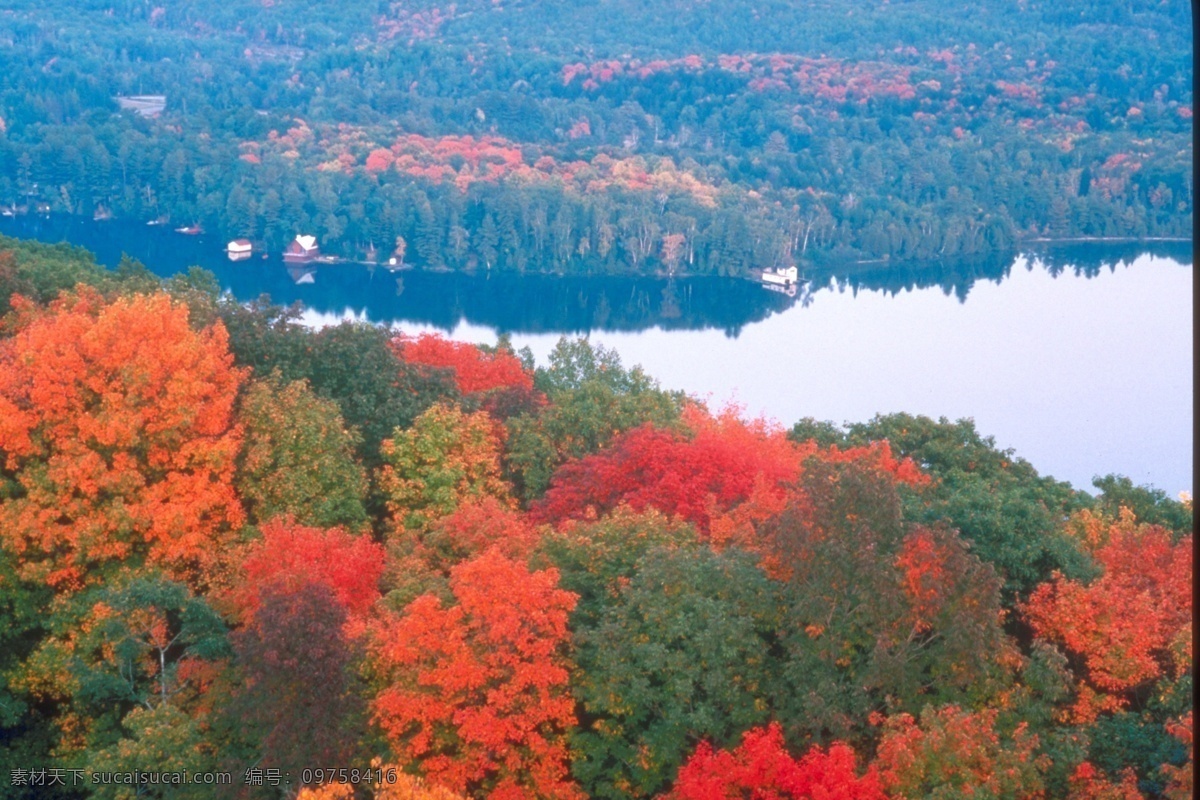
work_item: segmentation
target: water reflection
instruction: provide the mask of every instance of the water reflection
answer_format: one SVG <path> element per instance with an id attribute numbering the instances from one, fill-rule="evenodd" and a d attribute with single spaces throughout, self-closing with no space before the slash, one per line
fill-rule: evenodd
<path id="1" fill-rule="evenodd" d="M 165 277 L 197 264 L 215 273 L 222 286 L 244 301 L 268 293 L 276 303 L 300 302 L 320 315 L 353 313 L 376 323 L 408 322 L 450 330 L 463 321 L 511 333 L 585 333 L 594 331 L 687 330 L 716 329 L 736 338 L 746 327 L 799 304 L 802 308 L 819 301 L 822 291 L 871 290 L 892 294 L 933 287 L 964 302 L 979 281 L 998 283 L 1009 277 L 1015 264 L 1010 256 L 924 264 L 851 264 L 809 270 L 811 283 L 794 293 L 768 291 L 751 281 L 711 277 L 669 279 L 620 276 L 584 277 L 547 275 L 435 273 L 412 270 L 401 272 L 362 265 L 285 264 L 277 257 L 231 262 L 225 257 L 224 244 L 212 236 L 181 236 L 168 230 L 117 220 L 98 223 L 80 218 L 27 216 L 0 221 L 0 233 L 54 242 L 64 240 L 93 250 L 101 263 L 113 266 L 125 252 Z M 1143 252 L 1191 264 L 1190 243 L 1107 243 L 1033 248 L 1028 268 L 1045 270 L 1054 277 L 1066 270 L 1089 277 L 1130 262 Z"/>
<path id="2" fill-rule="evenodd" d="M 953 296 L 964 303 L 975 285 L 982 281 L 998 284 L 1011 276 L 1013 268 L 1022 263 L 1027 270 L 1044 270 L 1053 278 L 1068 272 L 1077 277 L 1090 278 L 1131 265 L 1140 255 L 1169 259 L 1191 265 L 1193 256 L 1191 242 L 1080 242 L 1075 243 L 1037 243 L 1025 248 L 1022 258 L 1015 260 L 1009 255 L 997 255 L 974 259 L 915 264 L 899 263 L 895 264 L 847 265 L 810 271 L 809 275 L 813 280 L 812 291 L 835 285 L 856 294 L 859 289 L 879 291 L 894 295 L 904 291 L 937 287 L 947 296 Z"/>

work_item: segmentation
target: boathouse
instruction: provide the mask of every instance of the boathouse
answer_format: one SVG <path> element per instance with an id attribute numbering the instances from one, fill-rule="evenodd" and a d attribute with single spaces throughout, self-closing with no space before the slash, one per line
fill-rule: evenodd
<path id="1" fill-rule="evenodd" d="M 297 235 L 284 251 L 283 257 L 285 261 L 298 263 L 310 261 L 319 255 L 319 250 L 315 237 L 310 235 Z"/>
<path id="2" fill-rule="evenodd" d="M 248 239 L 237 239 L 227 243 L 227 252 L 228 258 L 232 261 L 238 261 L 250 258 L 253 250 L 253 245 Z"/>

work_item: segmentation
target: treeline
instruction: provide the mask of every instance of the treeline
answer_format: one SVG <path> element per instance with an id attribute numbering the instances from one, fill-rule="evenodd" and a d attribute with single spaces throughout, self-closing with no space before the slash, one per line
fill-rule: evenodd
<path id="1" fill-rule="evenodd" d="M 671 393 L 609 350 L 563 339 L 543 366 L 501 341 L 489 348 L 351 323 L 311 331 L 287 309 L 224 299 L 202 270 L 162 281 L 131 260 L 106 273 L 77 248 L 5 242 L 0 267 L 7 312 L 0 320 L 0 762 L 8 798 L 132 797 L 135 788 L 104 775 L 229 772 L 231 785 L 142 783 L 139 797 L 438 798 L 817 797 L 1186 798 L 1192 789 L 1192 504 L 1114 475 L 1095 480 L 1095 497 L 1047 477 L 964 422 L 894 414 L 843 428 L 809 418 L 787 429 Z"/>
<path id="2" fill-rule="evenodd" d="M 348 3 L 336 14 L 315 4 L 208 3 L 176 9 L 138 4 L 19 3 L 0 18 L 0 66 L 10 78 L 0 92 L 0 202 L 13 208 L 156 219 L 252 238 L 277 251 L 297 233 L 314 233 L 328 252 L 390 255 L 402 238 L 406 261 L 422 267 L 552 272 L 740 274 L 784 263 L 886 258 L 896 262 L 1004 251 L 1030 236 L 1189 236 L 1193 206 L 1190 38 L 1185 6 L 1047 8 L 1036 4 L 984 11 L 968 20 L 941 1 L 833 10 L 821 4 L 772 4 L 752 15 L 739 3 L 674 4 L 670 14 L 629 2 L 575 7 L 541 3 Z M 164 94 L 167 109 L 153 121 L 116 111 L 116 95 Z"/>

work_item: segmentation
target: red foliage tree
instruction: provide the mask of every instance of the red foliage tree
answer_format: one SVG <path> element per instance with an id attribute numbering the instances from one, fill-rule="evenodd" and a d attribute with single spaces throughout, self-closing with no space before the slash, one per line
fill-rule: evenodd
<path id="1" fill-rule="evenodd" d="M 951 569 L 963 554 L 961 549 L 954 549 L 947 541 L 938 539 L 934 530 L 926 528 L 917 528 L 905 538 L 895 566 L 900 570 L 914 625 L 919 633 L 929 630 L 931 620 L 937 617 L 947 599 L 946 595 L 955 588 Z"/>
<path id="2" fill-rule="evenodd" d="M 780 726 L 774 722 L 766 728 L 748 731 L 739 746 L 732 751 L 714 751 L 708 742 L 702 743 L 680 771 L 670 798 L 674 800 L 859 800 L 886 800 L 874 767 L 859 777 L 854 750 L 844 743 L 834 743 L 826 753 L 816 746 L 800 759 L 795 759 L 786 751 Z"/>
<path id="3" fill-rule="evenodd" d="M 447 608 L 433 595 L 423 595 L 410 604 L 402 617 L 379 630 L 377 660 L 395 679 L 374 701 L 375 717 L 403 761 L 417 763 L 428 778 L 452 790 L 502 800 L 516 800 L 530 796 L 579 800 L 581 792 L 568 780 L 566 731 L 575 724 L 573 704 L 568 691 L 569 665 L 562 652 L 568 638 L 567 621 L 577 596 L 559 588 L 556 570 L 531 571 L 493 549 L 450 570 L 450 588 L 458 604 Z"/>
<path id="4" fill-rule="evenodd" d="M 410 363 L 452 370 L 459 390 L 466 394 L 502 389 L 517 389 L 532 391 L 533 378 L 517 357 L 507 350 L 499 350 L 488 353 L 469 343 L 453 341 L 436 334 L 425 333 L 415 337 L 401 335 L 393 343 L 399 357 Z"/>
<path id="5" fill-rule="evenodd" d="M 843 450 L 834 445 L 827 450 L 819 451 L 816 456 L 829 463 L 855 463 L 863 467 L 868 467 L 890 475 L 894 481 L 912 486 L 922 486 L 930 484 L 931 478 L 922 472 L 915 462 L 910 458 L 897 459 L 891 450 L 890 444 L 886 440 L 873 442 L 865 446 L 853 447 Z"/>
<path id="6" fill-rule="evenodd" d="M 1022 610 L 1037 635 L 1062 645 L 1082 663 L 1084 681 L 1075 710 L 1078 720 L 1092 720 L 1100 711 L 1122 709 L 1128 702 L 1128 693 L 1167 674 L 1178 675 L 1191 668 L 1192 580 L 1192 538 L 1188 536 L 1173 544 L 1169 531 L 1157 525 L 1135 525 L 1129 514 L 1111 524 L 1106 534 L 1094 537 L 1099 544 L 1094 557 L 1104 571 L 1101 577 L 1087 585 L 1056 575 L 1052 581 L 1038 587 Z"/>
<path id="7" fill-rule="evenodd" d="M 298 525 L 289 520 L 277 520 L 262 526 L 262 538 L 249 546 L 242 562 L 241 579 L 233 593 L 236 606 L 247 616 L 253 616 L 261 601 L 261 594 L 268 586 L 276 591 L 316 583 L 326 586 L 342 608 L 351 615 L 361 616 L 370 610 L 379 595 L 379 582 L 384 563 L 384 549 L 366 537 L 350 534 L 339 528 L 326 530 Z"/>
<path id="8" fill-rule="evenodd" d="M 762 421 L 745 422 L 733 408 L 714 416 L 694 404 L 683 411 L 686 433 L 645 426 L 627 432 L 602 451 L 565 464 L 557 471 L 545 496 L 530 509 L 534 521 L 558 523 L 566 519 L 581 519 L 626 505 L 638 511 L 651 507 L 694 523 L 703 536 L 717 546 L 735 542 L 750 550 L 761 551 L 757 526 L 797 500 L 796 482 L 804 472 L 803 463 L 811 458 L 834 464 L 850 463 L 878 473 L 889 481 L 921 485 L 930 481 L 909 458 L 896 459 L 886 441 L 842 451 L 835 447 L 820 451 L 813 441 L 799 444 L 789 441 L 782 431 Z M 764 553 L 764 567 L 778 573 L 772 555 Z"/>
<path id="9" fill-rule="evenodd" d="M 551 522 L 584 518 L 593 513 L 605 513 L 623 504 L 640 511 L 650 507 L 691 521 L 706 535 L 713 516 L 750 498 L 757 485 L 776 492 L 799 476 L 804 449 L 788 441 L 782 432 L 761 421 L 745 423 L 732 408 L 715 417 L 698 406 L 689 406 L 683 414 L 688 434 L 642 426 L 625 434 L 604 451 L 565 464 L 555 476 L 547 494 L 531 511 L 535 520 Z"/>
<path id="10" fill-rule="evenodd" d="M 1090 763 L 1085 761 L 1076 768 L 1069 781 L 1068 800 L 1142 800 L 1143 796 L 1137 787 L 1137 779 L 1132 770 L 1125 770 L 1120 783 L 1113 783 L 1099 770 Z"/>
<path id="11" fill-rule="evenodd" d="M 233 420 L 233 404 L 244 373 L 233 367 L 225 329 L 219 322 L 199 333 L 190 327 L 187 307 L 164 294 L 136 295 L 108 302 L 94 290 L 83 289 L 42 309 L 17 297 L 12 337 L 0 340 L 0 454 L 5 472 L 21 487 L 19 496 L 0 504 L 0 541 L 18 557 L 24 577 L 69 590 L 87 582 L 89 571 L 103 563 L 144 559 L 194 584 L 214 579 L 213 568 L 226 552 L 244 516 L 231 482 L 242 435 Z"/>
<path id="12" fill-rule="evenodd" d="M 394 154 L 388 149 L 379 148 L 371 151 L 366 160 L 365 167 L 369 172 L 382 172 L 390 169 L 395 160 Z"/>

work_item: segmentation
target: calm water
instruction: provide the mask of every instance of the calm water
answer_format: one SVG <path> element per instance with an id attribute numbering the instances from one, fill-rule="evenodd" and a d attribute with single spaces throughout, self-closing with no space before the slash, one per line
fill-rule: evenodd
<path id="1" fill-rule="evenodd" d="M 843 423 L 895 411 L 976 420 L 977 427 L 1048 473 L 1087 490 L 1094 475 L 1116 471 L 1174 493 L 1193 488 L 1192 246 L 1096 245 L 1051 248 L 1017 258 L 900 269 L 856 268 L 815 274 L 811 290 L 793 299 L 747 282 L 723 279 L 643 279 L 399 273 L 347 264 L 291 273 L 276 259 L 229 263 L 215 237 L 187 237 L 141 225 L 27 217 L 0 221 L 0 233 L 84 245 L 111 266 L 124 250 L 164 276 L 197 264 L 215 272 L 224 286 L 243 300 L 268 292 L 276 302 L 303 301 L 306 320 L 316 325 L 352 317 L 418 330 L 438 329 L 470 342 L 494 342 L 498 331 L 510 333 L 516 347 L 528 345 L 542 363 L 560 334 L 589 334 L 592 340 L 618 349 L 626 363 L 640 363 L 666 387 L 679 388 L 719 404 L 732 400 L 787 425 L 804 415 Z"/>

